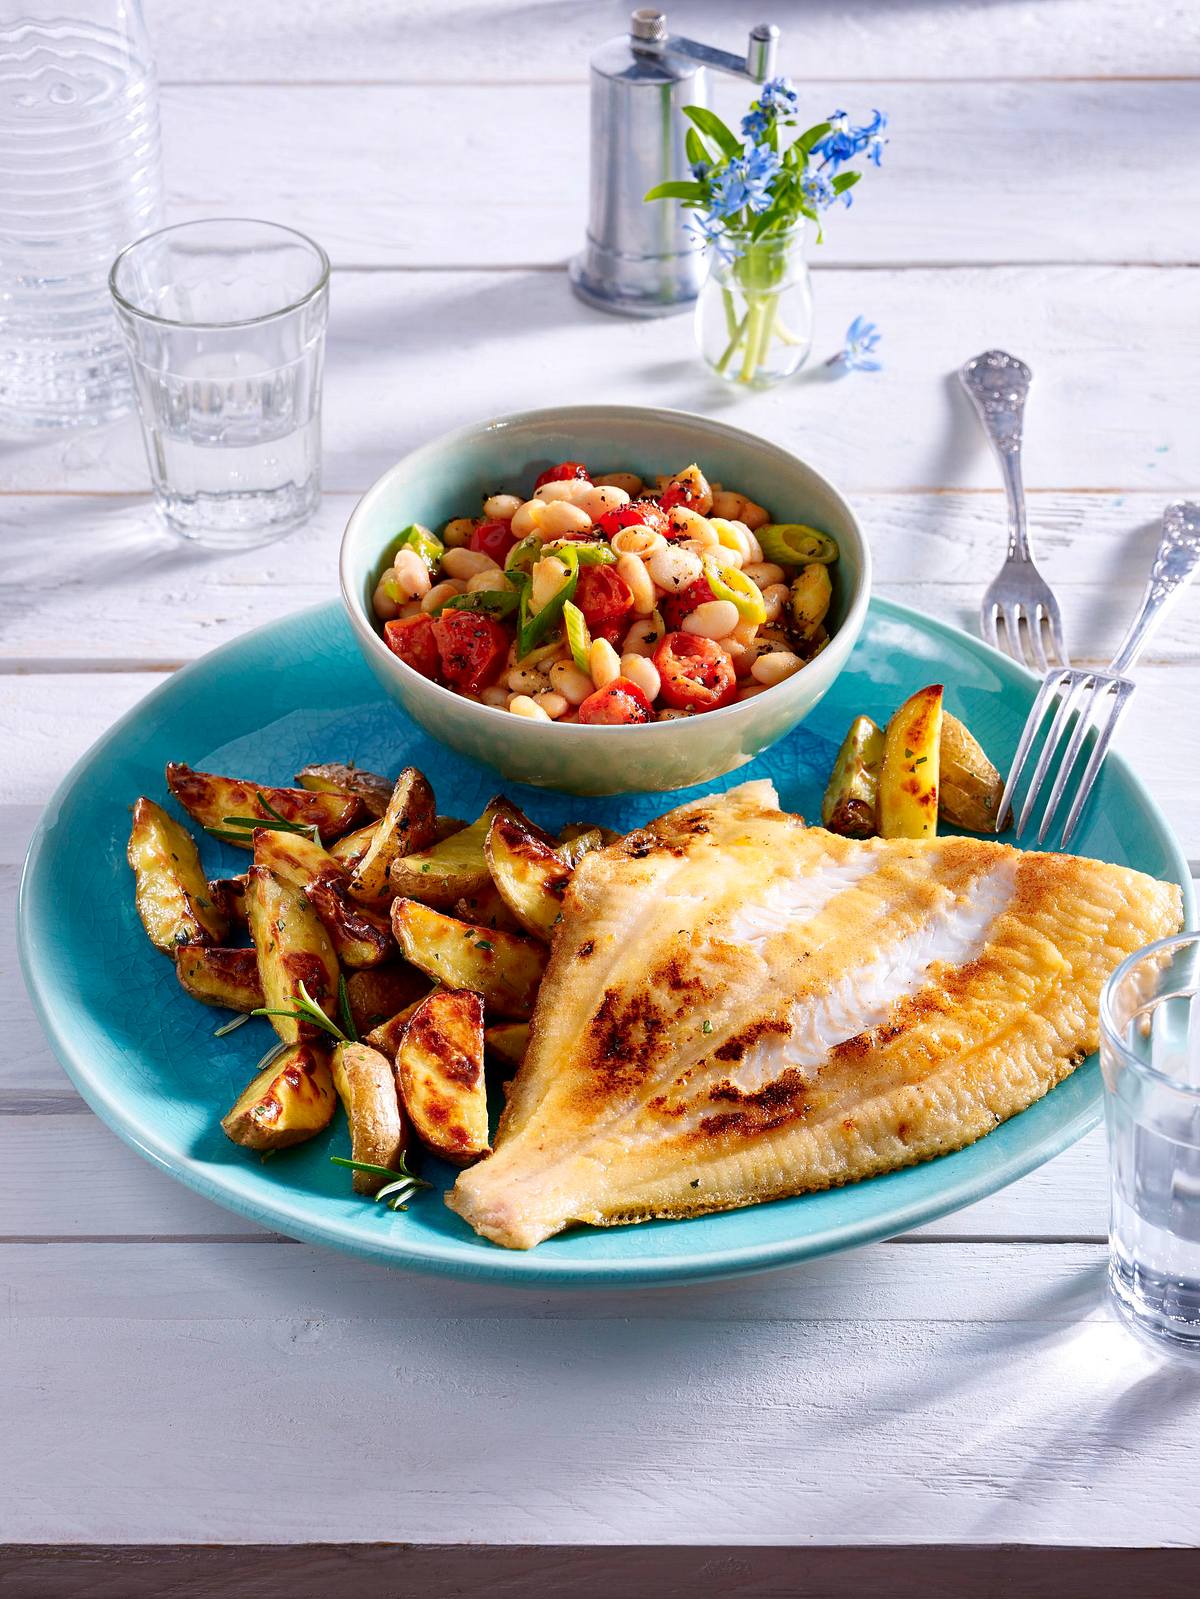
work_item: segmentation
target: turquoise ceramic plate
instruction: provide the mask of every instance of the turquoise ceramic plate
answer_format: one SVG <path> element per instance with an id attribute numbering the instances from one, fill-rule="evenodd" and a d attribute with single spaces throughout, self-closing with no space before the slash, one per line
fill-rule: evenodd
<path id="1" fill-rule="evenodd" d="M 342 1119 L 326 1135 L 264 1163 L 228 1143 L 217 1124 L 271 1039 L 265 1021 L 253 1021 L 222 1040 L 212 1036 L 224 1015 L 198 1006 L 179 989 L 170 966 L 148 943 L 136 916 L 125 852 L 131 802 L 141 792 L 166 802 L 163 768 L 167 759 L 285 784 L 304 761 L 346 759 L 389 773 L 410 762 L 428 773 L 446 811 L 474 816 L 498 785 L 494 774 L 444 750 L 383 697 L 359 654 L 338 606 L 331 605 L 261 629 L 176 675 L 124 718 L 77 764 L 50 804 L 30 850 L 20 903 L 21 946 L 29 989 L 57 1053 L 79 1090 L 102 1118 L 147 1158 L 226 1207 L 282 1232 L 399 1266 L 534 1285 L 661 1283 L 763 1269 L 892 1235 L 979 1199 L 1029 1171 L 1094 1126 L 1100 1114 L 1100 1079 L 1094 1058 L 1041 1101 L 965 1151 L 854 1186 L 711 1217 L 604 1230 L 579 1229 L 519 1255 L 480 1241 L 440 1200 L 453 1173 L 431 1161 L 435 1188 L 398 1215 L 351 1195 L 345 1171 L 329 1164 L 329 1153 L 349 1153 Z M 837 743 L 853 715 L 864 711 L 882 722 L 903 696 L 931 680 L 948 684 L 948 702 L 1001 764 L 1010 756 L 1032 696 L 1030 675 L 960 632 L 877 600 L 851 662 L 812 717 L 785 740 L 717 788 L 757 775 L 774 778 L 785 806 L 814 816 Z M 1165 822 L 1128 766 L 1111 757 L 1078 840 L 1079 851 L 1181 882 L 1193 918 L 1187 868 Z M 551 828 L 581 814 L 626 830 L 674 802 L 662 795 L 585 802 L 542 791 L 513 789 L 513 797 Z M 242 870 L 246 855 L 212 843 L 210 866 Z"/>

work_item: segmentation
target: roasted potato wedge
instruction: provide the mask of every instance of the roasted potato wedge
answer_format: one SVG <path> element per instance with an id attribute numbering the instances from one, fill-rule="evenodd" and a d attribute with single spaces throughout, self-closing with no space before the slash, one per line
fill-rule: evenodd
<path id="1" fill-rule="evenodd" d="M 832 585 L 828 569 L 824 564 L 815 562 L 802 567 L 791 586 L 791 608 L 793 624 L 803 640 L 812 640 L 824 620 L 832 600 Z"/>
<path id="2" fill-rule="evenodd" d="M 395 954 L 395 944 L 387 920 L 350 899 L 350 876 L 334 857 L 307 836 L 262 829 L 254 833 L 254 856 L 256 864 L 263 865 L 306 896 L 324 924 L 339 960 L 350 969 L 378 966 Z"/>
<path id="3" fill-rule="evenodd" d="M 357 795 L 370 815 L 381 819 L 386 812 L 394 789 L 394 783 L 385 777 L 357 768 L 351 764 L 332 763 L 307 765 L 296 774 L 296 784 L 310 792 Z"/>
<path id="4" fill-rule="evenodd" d="M 432 1150 L 455 1165 L 466 1165 L 490 1151 L 484 1066 L 483 1004 L 477 992 L 442 989 L 430 995 L 416 1009 L 409 1020 L 396 1057 L 395 1076 L 403 1106 L 418 1137 Z"/>
<path id="5" fill-rule="evenodd" d="M 943 688 L 933 684 L 914 693 L 894 714 L 887 726 L 878 800 L 878 832 L 884 838 L 933 838 L 937 829 Z"/>
<path id="6" fill-rule="evenodd" d="M 427 994 L 407 1005 L 390 1018 L 378 1025 L 365 1035 L 364 1041 L 382 1053 L 390 1060 L 394 1060 L 399 1048 L 409 1021 L 424 999 Z"/>
<path id="7" fill-rule="evenodd" d="M 617 841 L 622 835 L 615 830 L 597 825 L 582 822 L 566 824 L 559 831 L 556 846 L 560 855 L 574 865 L 583 854 L 594 848 L 598 848 Z M 571 847 L 577 842 L 587 845 L 576 853 Z"/>
<path id="8" fill-rule="evenodd" d="M 485 843 L 485 858 L 494 883 L 502 898 L 524 929 L 548 942 L 554 925 L 561 913 L 562 898 L 574 870 L 554 850 L 538 840 L 513 817 L 500 812 L 492 821 Z"/>
<path id="9" fill-rule="evenodd" d="M 393 1169 L 406 1151 L 407 1133 L 399 1102 L 395 1072 L 391 1061 L 378 1051 L 363 1043 L 339 1043 L 333 1051 L 331 1065 L 333 1083 L 346 1111 L 351 1137 L 351 1159 Z M 372 1195 L 390 1179 L 383 1175 L 356 1171 L 351 1179 L 357 1193 Z"/>
<path id="10" fill-rule="evenodd" d="M 187 992 L 202 1003 L 246 1013 L 263 1006 L 265 1002 L 258 970 L 256 950 L 249 948 L 219 948 L 195 946 L 178 948 L 175 960 L 177 979 Z"/>
<path id="11" fill-rule="evenodd" d="M 278 1057 L 252 1080 L 220 1124 L 231 1141 L 255 1151 L 277 1150 L 302 1142 L 327 1128 L 338 1103 L 327 1052 L 308 1043 L 296 1043 Z"/>
<path id="12" fill-rule="evenodd" d="M 434 793 L 422 773 L 411 767 L 405 769 L 397 780 L 384 816 L 380 821 L 366 851 L 354 867 L 351 882 L 351 892 L 355 898 L 368 903 L 386 902 L 396 892 L 389 887 L 388 869 L 395 860 L 412 852 L 425 850 L 434 840 L 437 820 Z"/>
<path id="13" fill-rule="evenodd" d="M 348 872 L 352 872 L 368 850 L 380 826 L 379 821 L 374 820 L 336 840 L 329 847 L 329 852 Z"/>
<path id="14" fill-rule="evenodd" d="M 515 1067 L 519 1067 L 527 1048 L 530 1028 L 528 1022 L 509 1022 L 492 1025 L 485 1030 L 485 1044 L 487 1049 L 500 1060 Z"/>
<path id="15" fill-rule="evenodd" d="M 838 753 L 822 802 L 822 823 L 829 830 L 847 837 L 862 839 L 875 834 L 880 776 L 884 751 L 884 734 L 870 717 L 860 716 L 854 720 Z"/>
<path id="16" fill-rule="evenodd" d="M 266 1006 L 277 1011 L 295 1010 L 301 982 L 311 999 L 332 1018 L 336 999 L 339 970 L 332 944 L 320 919 L 303 894 L 263 866 L 255 865 L 248 872 L 247 906 L 249 926 Z M 304 1019 L 279 1014 L 269 1019 L 284 1043 L 294 1043 L 320 1036 L 320 1029 Z"/>
<path id="17" fill-rule="evenodd" d="M 457 901 L 451 909 L 453 915 L 458 919 L 494 929 L 517 933 L 522 932 L 523 928 L 504 901 L 494 883 L 490 880 L 477 891 Z"/>
<path id="18" fill-rule="evenodd" d="M 954 825 L 979 833 L 995 832 L 998 810 L 1003 795 L 1004 779 L 965 725 L 950 713 L 943 711 L 940 753 L 940 814 Z"/>
<path id="19" fill-rule="evenodd" d="M 135 876 L 135 905 L 151 942 L 168 955 L 184 944 L 218 944 L 228 933 L 228 921 L 213 899 L 192 836 L 153 801 L 143 796 L 134 805 L 127 857 Z"/>
<path id="20" fill-rule="evenodd" d="M 365 807 L 357 795 L 311 793 L 303 789 L 272 787 L 196 771 L 180 763 L 168 763 L 165 778 L 172 794 L 200 825 L 227 833 L 227 817 L 250 817 L 266 821 L 271 819 L 260 798 L 265 799 L 285 820 L 305 826 L 316 826 L 323 841 L 332 840 L 359 824 Z M 252 832 L 246 829 L 245 838 L 228 837 L 224 840 L 248 849 L 252 847 Z"/>
<path id="21" fill-rule="evenodd" d="M 398 959 L 389 964 L 351 973 L 346 980 L 347 1001 L 355 1031 L 363 1037 L 398 1012 L 427 994 L 430 986 L 425 975 L 406 963 Z"/>
<path id="22" fill-rule="evenodd" d="M 477 894 L 489 882 L 489 871 L 484 851 L 488 831 L 494 817 L 502 811 L 515 815 L 515 808 L 500 795 L 489 802 L 482 816 L 474 823 L 444 840 L 418 852 L 401 856 L 392 862 L 389 875 L 391 889 L 397 896 L 415 899 L 439 909 L 450 910 L 459 900 Z"/>
<path id="23" fill-rule="evenodd" d="M 244 874 L 239 876 L 209 880 L 208 887 L 210 896 L 219 913 L 224 917 L 231 928 L 245 928 L 247 920 L 245 901 L 246 879 Z"/>
<path id="24" fill-rule="evenodd" d="M 536 940 L 458 921 L 415 901 L 399 898 L 392 906 L 392 928 L 405 958 L 435 981 L 456 989 L 471 989 L 481 994 L 490 1011 L 515 1019 L 529 1018 L 547 957 L 546 947 Z"/>

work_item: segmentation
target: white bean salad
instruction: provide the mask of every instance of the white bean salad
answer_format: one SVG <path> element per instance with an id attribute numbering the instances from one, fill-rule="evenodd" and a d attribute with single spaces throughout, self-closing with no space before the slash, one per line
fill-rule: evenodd
<path id="1" fill-rule="evenodd" d="M 630 470 L 593 476 L 584 463 L 567 460 L 541 473 L 529 498 L 503 491 L 485 497 L 481 516 L 454 518 L 437 534 L 415 523 L 396 536 L 372 602 L 388 648 L 421 674 L 482 703 L 530 719 L 601 724 L 650 722 L 712 711 L 765 691 L 794 674 L 824 646 L 837 545 L 829 536 L 801 523 L 773 523 L 767 510 L 741 493 L 707 481 L 698 465 L 647 482 Z"/>

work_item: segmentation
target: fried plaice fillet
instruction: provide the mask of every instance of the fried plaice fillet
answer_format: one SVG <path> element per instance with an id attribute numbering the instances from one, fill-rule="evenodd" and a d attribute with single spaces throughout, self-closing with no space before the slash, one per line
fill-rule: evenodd
<path id="1" fill-rule="evenodd" d="M 964 1147 L 1045 1094 L 1097 1046 L 1097 1005 L 1101 984 L 1126 954 L 1181 927 L 1181 890 L 1134 871 L 1081 858 L 1027 853 L 979 839 L 849 841 L 781 812 L 771 784 L 753 782 L 671 812 L 648 829 L 581 860 L 569 889 L 533 1018 L 529 1046 L 509 1096 L 492 1155 L 462 1174 L 446 1200 L 479 1234 L 510 1248 L 528 1248 L 575 1222 L 606 1225 L 718 1211 L 861 1179 Z"/>

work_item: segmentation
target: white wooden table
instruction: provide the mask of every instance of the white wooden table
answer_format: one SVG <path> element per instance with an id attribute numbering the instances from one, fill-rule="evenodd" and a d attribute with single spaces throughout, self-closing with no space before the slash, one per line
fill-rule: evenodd
<path id="1" fill-rule="evenodd" d="M 819 356 L 860 312 L 881 326 L 886 371 L 739 398 L 711 385 L 694 358 L 686 318 L 644 324 L 600 318 L 570 297 L 563 265 L 582 237 L 589 49 L 623 25 L 616 0 L 257 0 L 148 0 L 160 60 L 172 215 L 263 214 L 310 230 L 334 258 L 323 507 L 311 526 L 272 549 L 213 559 L 172 544 L 155 528 L 134 424 L 0 451 L 0 850 L 8 903 L 32 822 L 73 758 L 166 673 L 252 626 L 333 594 L 337 536 L 356 495 L 403 450 L 479 414 L 561 402 L 638 400 L 718 413 L 802 451 L 850 493 L 872 538 L 880 591 L 968 625 L 1002 547 L 1002 501 L 983 441 L 950 375 L 965 357 L 996 343 L 1036 370 L 1026 458 L 1033 531 L 1080 657 L 1105 660 L 1136 601 L 1165 502 L 1200 492 L 1200 16 L 1187 0 L 917 0 L 689 1 L 672 20 L 731 47 L 764 12 L 786 27 L 783 57 L 815 118 L 835 105 L 891 112 L 888 158 L 818 254 Z M 249 1593 L 332 1591 L 336 1576 L 379 1577 L 389 1593 L 794 1593 L 1063 1591 L 1079 1561 L 997 1546 L 1158 1547 L 1153 1590 L 1167 1594 L 1200 1537 L 1200 1378 L 1144 1356 L 1102 1309 L 1106 1172 L 1099 1134 L 996 1197 L 904 1239 L 768 1277 L 657 1293 L 528 1294 L 389 1273 L 267 1235 L 177 1186 L 132 1155 L 83 1107 L 44 1042 L 22 990 L 6 913 L 0 998 L 0 1274 L 4 1303 L 0 1523 L 6 1545 L 90 1546 L 75 1565 L 9 1553 L 13 1593 L 172 1593 Z M 1123 739 L 1194 860 L 1200 860 L 1200 588 L 1155 643 Z M 304 1555 L 165 1553 L 114 1569 L 113 1545 L 359 1545 Z M 1093 1563 L 1093 1594 L 1127 1568 L 1109 1552 Z M 429 1554 L 438 1545 L 512 1545 L 502 1553 Z M 646 1556 L 618 1546 L 707 1546 Z M 566 1558 L 545 1546 L 596 1546 Z"/>

